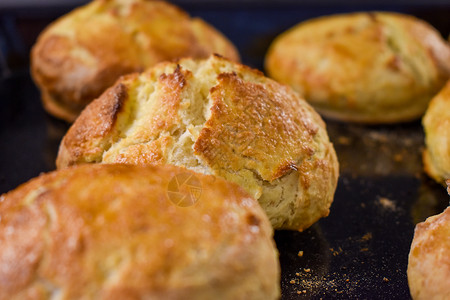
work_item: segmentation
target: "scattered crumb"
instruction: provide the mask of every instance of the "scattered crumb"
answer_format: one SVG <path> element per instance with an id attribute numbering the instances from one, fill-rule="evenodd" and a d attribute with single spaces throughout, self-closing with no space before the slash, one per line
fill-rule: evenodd
<path id="1" fill-rule="evenodd" d="M 306 290 L 302 290 L 304 291 L 302 292 L 306 294 L 307 291 Z"/>
<path id="2" fill-rule="evenodd" d="M 371 239 L 372 239 L 372 234 L 373 233 L 369 232 L 365 234 L 364 234 L 362 238 L 361 237 L 361 241 L 367 241 Z"/>
<path id="3" fill-rule="evenodd" d="M 300 276 L 300 273 L 296 273 L 296 276 Z"/>
<path id="4" fill-rule="evenodd" d="M 370 138 L 376 141 L 383 143 L 385 143 L 389 141 L 388 137 L 385 133 L 377 132 L 371 132 L 368 134 L 369 138 Z"/>
<path id="5" fill-rule="evenodd" d="M 309 268 L 303 270 L 306 272 L 307 272 L 307 273 L 311 271 Z"/>
<path id="6" fill-rule="evenodd" d="M 365 247 L 366 248 L 363 248 L 359 251 L 362 252 L 367 252 L 369 249 Z"/>
<path id="7" fill-rule="evenodd" d="M 290 283 L 291 284 L 295 284 L 295 280 L 291 280 Z"/>
<path id="8" fill-rule="evenodd" d="M 394 202 L 393 201 L 389 199 L 384 197 L 380 197 L 379 200 L 380 205 L 384 208 L 387 209 L 392 210 L 396 210 L 396 206 Z"/>
<path id="9" fill-rule="evenodd" d="M 389 282 L 389 279 L 385 277 L 383 277 L 383 281 L 385 282 Z"/>
<path id="10" fill-rule="evenodd" d="M 298 290 L 297 289 L 297 294 L 301 294 L 302 292 Z"/>
<path id="11" fill-rule="evenodd" d="M 299 257 L 302 257 L 304 252 L 303 251 L 299 251 L 298 254 Z"/>

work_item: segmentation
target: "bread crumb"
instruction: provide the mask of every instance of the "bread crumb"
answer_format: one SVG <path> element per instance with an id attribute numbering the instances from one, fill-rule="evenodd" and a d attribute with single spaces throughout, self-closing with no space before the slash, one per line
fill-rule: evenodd
<path id="1" fill-rule="evenodd" d="M 389 279 L 385 277 L 383 277 L 383 281 L 385 282 L 389 282 Z"/>
<path id="2" fill-rule="evenodd" d="M 291 284 L 295 284 L 295 280 L 291 280 L 290 282 Z"/>
<path id="3" fill-rule="evenodd" d="M 296 273 L 296 276 L 300 276 L 300 273 Z"/>
<path id="4" fill-rule="evenodd" d="M 362 238 L 361 237 L 361 241 L 367 241 L 371 239 L 372 239 L 372 234 L 373 233 L 369 232 L 365 234 L 364 234 Z"/>
<path id="5" fill-rule="evenodd" d="M 301 294 L 302 292 L 298 290 L 297 289 L 297 294 Z"/>
<path id="6" fill-rule="evenodd" d="M 306 272 L 307 272 L 307 273 L 311 271 L 309 268 L 303 270 Z"/>
<path id="7" fill-rule="evenodd" d="M 333 249 L 335 248 L 329 248 L 333 255 L 334 256 L 336 256 L 342 253 L 343 251 L 344 250 L 340 247 L 336 250 Z"/>
<path id="8" fill-rule="evenodd" d="M 299 257 L 302 257 L 304 252 L 303 251 L 299 251 L 298 254 Z"/>
<path id="9" fill-rule="evenodd" d="M 391 211 L 396 210 L 396 206 L 394 202 L 393 201 L 389 199 L 384 197 L 380 197 L 379 200 L 380 205 L 384 208 L 386 209 L 393 210 Z"/>

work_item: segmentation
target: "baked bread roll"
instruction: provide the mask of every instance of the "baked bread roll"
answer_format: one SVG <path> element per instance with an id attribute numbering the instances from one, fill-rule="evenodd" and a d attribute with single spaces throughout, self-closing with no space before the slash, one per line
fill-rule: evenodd
<path id="1" fill-rule="evenodd" d="M 280 296 L 279 285 L 279 265 L 277 251 L 274 245 L 270 223 L 258 203 L 240 188 L 221 179 L 193 173 L 184 169 L 168 166 L 150 167 L 100 164 L 80 166 L 43 175 L 0 197 L 0 287 L 0 299 L 235 299 L 276 299 Z M 183 196 L 192 197 L 196 200 L 184 207 L 177 205 L 183 197 L 177 198 L 177 192 Z M 180 185 L 172 185 L 177 179 Z M 184 181 L 179 178 L 188 175 Z M 194 194 L 196 188 L 201 190 Z"/>
<path id="2" fill-rule="evenodd" d="M 56 163 L 58 168 L 84 163 L 173 164 L 206 174 L 213 174 L 238 184 L 261 203 L 275 228 L 294 229 L 301 230 L 311 225 L 321 217 L 328 215 L 336 186 L 338 174 L 338 163 L 333 146 L 329 141 L 325 126 L 319 115 L 291 89 L 263 76 L 260 72 L 216 56 L 212 56 L 206 60 L 183 59 L 176 63 L 162 63 L 144 73 L 125 76 L 89 105 L 71 127 L 61 143 Z"/>
<path id="3" fill-rule="evenodd" d="M 45 109 L 51 114 L 72 123 L 84 107 L 115 82 L 120 75 L 143 70 L 159 62 L 187 56 L 196 58 L 207 57 L 212 53 L 218 53 L 238 62 L 239 58 L 236 48 L 223 35 L 199 18 L 190 18 L 188 14 L 177 7 L 166 2 L 154 0 L 96 0 L 64 16 L 49 26 L 39 37 L 31 52 L 31 73 L 40 90 Z"/>
<path id="4" fill-rule="evenodd" d="M 266 56 L 265 66 L 268 74 L 276 80 L 290 85 L 301 94 L 322 114 L 328 118 L 351 122 L 372 123 L 392 123 L 413 120 L 421 117 L 425 111 L 428 103 L 446 82 L 450 75 L 450 47 L 434 28 L 425 22 L 410 16 L 398 14 L 377 12 L 345 14 L 323 17 L 301 23 L 276 38 Z"/>
<path id="5" fill-rule="evenodd" d="M 426 148 L 423 153 L 424 171 L 431 177 L 441 184 L 445 185 L 445 180 L 450 178 L 450 80 L 437 96 L 433 98 L 428 108 L 422 121 L 425 133 L 425 140 Z"/>
<path id="6" fill-rule="evenodd" d="M 425 299 L 449 299 L 450 291 L 450 208 L 447 208 L 444 212 L 438 215 L 430 217 L 424 222 L 417 224 L 409 255 L 409 260 L 407 273 L 409 286 L 412 298 L 416 300 Z"/>

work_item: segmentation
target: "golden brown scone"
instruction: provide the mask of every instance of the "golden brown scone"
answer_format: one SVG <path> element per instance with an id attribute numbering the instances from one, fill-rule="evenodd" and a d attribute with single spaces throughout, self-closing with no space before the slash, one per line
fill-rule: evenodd
<path id="1" fill-rule="evenodd" d="M 450 178 L 450 80 L 441 91 L 441 92 L 432 99 L 428 108 L 422 121 L 425 133 L 425 140 L 426 148 L 423 153 L 424 171 L 431 177 L 441 184 L 445 185 L 445 180 Z"/>
<path id="2" fill-rule="evenodd" d="M 80 166 L 45 174 L 0 197 L 0 299 L 229 299 L 277 299 L 279 295 L 279 263 L 269 221 L 257 202 L 236 185 L 215 177 L 203 175 L 172 166 L 144 167 L 140 166 L 99 164 Z M 179 180 L 179 195 L 196 198 L 187 206 L 178 206 L 168 198 L 177 195 L 173 183 L 182 177 L 188 185 Z M 196 187 L 199 193 L 191 193 Z"/>
<path id="3" fill-rule="evenodd" d="M 199 18 L 192 18 L 179 8 L 166 2 L 154 0 L 94 0 L 89 4 L 73 11 L 50 25 L 39 37 L 31 52 L 31 69 L 34 80 L 40 89 L 44 106 L 49 113 L 72 123 L 85 106 L 115 82 L 120 75 L 143 70 L 159 62 L 183 57 L 206 58 L 212 53 L 218 53 L 233 60 L 239 61 L 239 56 L 234 46 L 219 32 Z"/>
<path id="4" fill-rule="evenodd" d="M 57 168 L 84 163 L 124 163 L 141 164 L 164 163 L 182 166 L 203 173 L 217 175 L 240 185 L 261 203 L 275 228 L 296 229 L 301 230 L 311 225 L 321 217 L 328 215 L 336 186 L 338 174 L 338 164 L 333 146 L 329 141 L 324 122 L 316 112 L 291 89 L 263 76 L 260 72 L 216 56 L 212 56 L 206 60 L 183 59 L 177 63 L 162 63 L 144 73 L 125 76 L 87 107 L 72 126 L 61 143 L 57 160 Z"/>
<path id="5" fill-rule="evenodd" d="M 265 66 L 269 75 L 279 81 L 290 85 L 301 94 L 322 114 L 328 118 L 346 121 L 368 123 L 392 123 L 413 120 L 423 115 L 429 101 L 445 83 L 450 75 L 450 47 L 434 28 L 425 22 L 410 16 L 391 13 L 374 12 L 346 14 L 323 17 L 301 23 L 281 35 L 273 42 L 266 56 Z"/>
<path id="6" fill-rule="evenodd" d="M 407 273 L 409 286 L 412 298 L 416 300 L 425 299 L 423 300 L 435 299 L 449 299 L 450 293 L 450 207 L 440 214 L 430 217 L 424 222 L 417 224 L 409 255 L 409 260 Z"/>

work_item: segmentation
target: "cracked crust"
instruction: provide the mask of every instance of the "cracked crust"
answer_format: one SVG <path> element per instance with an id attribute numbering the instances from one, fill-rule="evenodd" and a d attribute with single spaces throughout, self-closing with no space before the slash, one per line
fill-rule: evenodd
<path id="1" fill-rule="evenodd" d="M 0 299 L 215 299 L 219 294 L 221 299 L 278 299 L 280 295 L 278 254 L 272 239 L 273 232 L 267 217 L 256 201 L 236 185 L 215 177 L 197 174 L 184 169 L 171 166 L 155 166 L 151 167 L 97 164 L 80 166 L 45 174 L 22 185 L 15 190 L 0 196 L 0 242 L 2 249 L 0 253 Z M 167 190 L 171 179 L 186 172 L 193 173 L 203 191 L 193 206 L 183 207 L 177 206 L 167 199 Z"/>
<path id="2" fill-rule="evenodd" d="M 265 66 L 268 74 L 276 80 L 290 85 L 318 110 L 318 112 L 329 118 L 345 121 L 368 123 L 390 123 L 407 121 L 419 118 L 425 111 L 430 100 L 442 87 L 450 76 L 450 47 L 434 28 L 425 22 L 410 16 L 391 13 L 373 12 L 375 13 L 358 13 L 323 17 L 301 23 L 281 35 L 273 42 L 266 56 Z"/>
<path id="3" fill-rule="evenodd" d="M 238 51 L 224 36 L 202 20 L 193 18 L 177 7 L 163 1 L 151 0 L 95 0 L 52 23 L 39 37 L 31 52 L 31 69 L 34 80 L 40 89 L 44 106 L 49 113 L 72 123 L 85 106 L 115 82 L 119 76 L 133 72 L 139 72 L 159 62 L 183 57 L 204 58 L 213 53 L 218 53 L 233 60 L 239 61 Z"/>
<path id="4" fill-rule="evenodd" d="M 427 299 L 447 299 L 450 294 L 450 287 L 449 283 L 450 273 L 450 208 L 447 208 L 443 213 L 428 218 L 425 222 L 417 224 L 409 255 L 408 269 L 407 272 L 409 286 L 412 298 L 416 300 Z"/>
<path id="5" fill-rule="evenodd" d="M 207 60 L 182 59 L 177 63 L 163 63 L 143 73 L 125 77 L 118 81 L 115 86 L 89 105 L 63 138 L 56 163 L 58 168 L 84 163 L 121 163 L 144 164 L 164 163 L 182 166 L 201 173 L 217 175 L 240 185 L 258 200 L 268 214 L 274 228 L 303 230 L 322 217 L 328 215 L 337 182 L 338 164 L 334 149 L 328 138 L 325 125 L 318 114 L 291 89 L 265 77 L 259 72 L 217 56 L 212 56 Z M 119 85 L 126 87 L 127 98 L 121 109 L 114 112 L 110 107 L 121 98 L 114 96 Z"/>
<path id="6" fill-rule="evenodd" d="M 432 99 L 428 108 L 422 121 L 425 133 L 425 140 L 426 148 L 423 153 L 423 157 L 424 169 L 427 174 L 442 185 L 445 185 L 445 180 L 450 178 L 450 80 L 439 94 Z"/>

